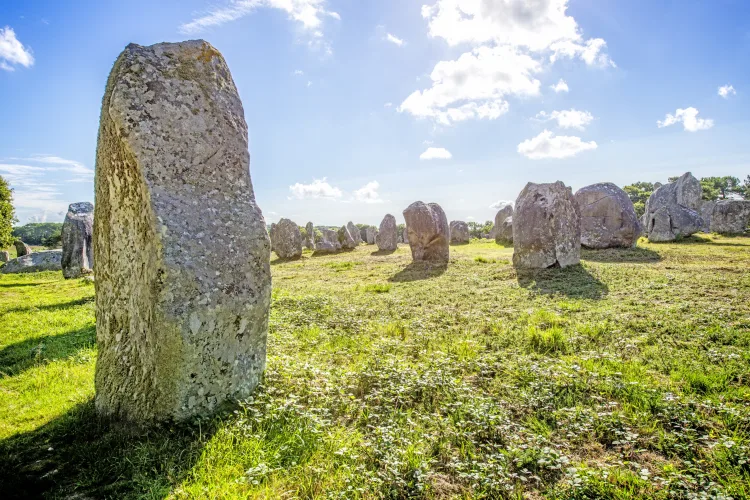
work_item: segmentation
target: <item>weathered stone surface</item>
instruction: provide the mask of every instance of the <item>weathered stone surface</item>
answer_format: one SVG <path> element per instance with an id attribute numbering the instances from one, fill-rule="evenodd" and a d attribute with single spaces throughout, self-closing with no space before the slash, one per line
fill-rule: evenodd
<path id="1" fill-rule="evenodd" d="M 517 198 L 512 222 L 514 247 L 513 262 L 514 266 L 522 268 L 547 268 L 556 266 L 565 267 L 579 263 L 581 243 L 580 216 L 577 204 L 570 188 L 558 180 L 554 183 L 542 184 L 528 183 Z"/>
<path id="2" fill-rule="evenodd" d="M 163 43 L 147 47 L 130 44 L 118 58 L 109 77 L 103 101 L 97 151 L 95 188 L 94 245 L 98 360 L 95 367 L 96 407 L 103 414 L 138 422 L 170 419 L 181 420 L 212 411 L 225 401 L 248 397 L 258 384 L 265 367 L 271 285 L 269 237 L 261 210 L 256 203 L 250 176 L 247 131 L 242 103 L 222 55 L 208 43 L 199 40 L 179 43 Z"/>
<path id="3" fill-rule="evenodd" d="M 65 279 L 74 279 L 93 272 L 93 246 L 92 242 L 93 228 L 93 215 L 94 207 L 89 201 L 70 204 L 62 228 L 62 271 Z"/>
<path id="4" fill-rule="evenodd" d="M 701 229 L 702 231 L 707 233 L 710 232 L 710 223 L 713 211 L 716 204 L 716 201 L 703 200 L 700 206 L 699 212 L 703 222 Z"/>
<path id="5" fill-rule="evenodd" d="M 274 236 L 275 229 L 277 225 L 276 223 L 271 223 L 270 227 L 268 229 L 268 233 L 270 244 L 270 250 L 274 252 L 275 249 L 273 245 L 274 240 Z"/>
<path id="6" fill-rule="evenodd" d="M 408 233 L 408 229 L 406 223 L 403 229 L 401 237 L 402 237 L 402 243 L 407 244 L 409 244 Z"/>
<path id="7" fill-rule="evenodd" d="M 489 235 L 489 238 L 498 240 L 498 233 L 503 223 L 508 217 L 512 217 L 513 213 L 513 207 L 511 204 L 507 204 L 497 212 L 494 219 L 494 223 Z M 510 240 L 502 239 L 498 242 L 512 242 L 512 234 Z"/>
<path id="8" fill-rule="evenodd" d="M 426 204 L 418 200 L 407 207 L 403 212 L 406 223 L 406 232 L 414 261 L 422 261 L 445 262 L 449 260 L 449 248 L 450 230 L 445 213 L 441 207 L 435 203 Z"/>
<path id="9" fill-rule="evenodd" d="M 355 245 L 360 245 L 363 241 L 360 230 L 352 221 L 347 223 L 346 227 L 355 243 Z"/>
<path id="10" fill-rule="evenodd" d="M 316 254 L 334 253 L 341 250 L 341 244 L 340 244 L 337 231 L 326 229 L 322 229 L 321 232 L 322 236 L 320 240 L 316 241 L 315 250 Z"/>
<path id="11" fill-rule="evenodd" d="M 8 261 L 0 269 L 0 273 L 6 274 L 23 273 L 46 271 L 61 271 L 62 250 L 50 250 L 48 251 L 34 252 Z"/>
<path id="12" fill-rule="evenodd" d="M 293 259 L 301 257 L 302 253 L 302 236 L 298 225 L 289 219 L 283 217 L 276 225 L 271 236 L 272 242 L 271 244 L 278 257 L 282 259 Z"/>
<path id="13" fill-rule="evenodd" d="M 341 249 L 355 249 L 358 245 L 357 241 L 352 233 L 347 226 L 342 226 L 338 231 L 338 240 L 341 246 Z M 357 236 L 360 231 L 356 230 L 354 232 Z"/>
<path id="14" fill-rule="evenodd" d="M 376 243 L 376 242 L 378 231 L 376 228 L 372 227 L 367 227 L 365 231 L 365 243 L 369 245 L 372 245 Z"/>
<path id="15" fill-rule="evenodd" d="M 395 217 L 390 214 L 386 214 L 380 224 L 376 239 L 376 242 L 379 250 L 386 251 L 393 251 L 397 249 L 398 241 L 399 240 L 398 229 Z"/>
<path id="16" fill-rule="evenodd" d="M 746 231 L 750 222 L 750 200 L 722 200 L 716 202 L 711 213 L 710 222 L 710 231 L 723 234 L 741 234 Z"/>
<path id="17" fill-rule="evenodd" d="M 469 228 L 467 223 L 463 221 L 451 221 L 449 225 L 450 235 L 450 242 L 454 244 L 461 244 L 470 242 L 470 237 Z"/>
<path id="18" fill-rule="evenodd" d="M 16 249 L 17 257 L 19 257 L 31 254 L 32 252 L 31 248 L 26 244 L 20 240 L 15 240 L 14 245 Z"/>
<path id="19" fill-rule="evenodd" d="M 495 235 L 495 239 L 496 243 L 500 244 L 505 246 L 513 244 L 513 216 L 508 216 L 498 225 L 497 230 Z"/>
<path id="20" fill-rule="evenodd" d="M 0 251 L 0 262 L 8 262 L 10 259 L 10 255 L 8 251 Z"/>
<path id="21" fill-rule="evenodd" d="M 644 230 L 650 242 L 657 242 L 672 241 L 695 233 L 701 230 L 704 223 L 700 214 L 702 189 L 699 181 L 688 172 L 682 176 L 675 182 L 664 185 L 654 191 L 649 198 L 646 205 L 644 217 L 646 224 Z"/>
<path id="22" fill-rule="evenodd" d="M 306 234 L 306 238 L 304 238 L 304 245 L 307 249 L 311 250 L 315 250 L 315 230 L 314 226 L 312 222 L 308 222 L 305 228 Z"/>
<path id="23" fill-rule="evenodd" d="M 641 227 L 632 202 L 625 191 L 614 184 L 608 182 L 595 184 L 582 188 L 576 192 L 575 197 L 579 207 L 581 218 L 581 242 L 583 246 L 594 249 L 615 248 L 629 248 L 635 246 L 641 233 Z"/>

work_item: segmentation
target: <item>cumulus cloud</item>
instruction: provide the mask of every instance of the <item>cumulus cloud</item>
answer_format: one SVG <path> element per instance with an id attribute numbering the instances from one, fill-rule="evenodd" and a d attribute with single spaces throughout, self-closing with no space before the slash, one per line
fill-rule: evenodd
<path id="1" fill-rule="evenodd" d="M 558 93 L 565 92 L 569 92 L 569 88 L 566 82 L 562 79 L 560 79 L 557 83 L 549 87 L 555 92 Z"/>
<path id="2" fill-rule="evenodd" d="M 433 118 L 445 125 L 473 118 L 486 119 L 495 119 L 508 111 L 509 104 L 505 99 L 506 95 L 525 96 L 534 96 L 539 94 L 540 82 L 532 75 L 542 69 L 540 63 L 527 55 L 519 53 L 516 49 L 505 46 L 498 47 L 481 47 L 462 55 L 455 61 L 442 61 L 437 64 L 430 75 L 432 82 L 431 88 L 414 92 L 404 100 L 398 108 L 399 112 L 407 112 L 418 118 Z"/>
<path id="3" fill-rule="evenodd" d="M 713 127 L 714 123 L 713 119 L 708 119 L 698 118 L 699 111 L 695 107 L 691 107 L 684 109 L 677 109 L 674 115 L 670 114 L 667 114 L 664 120 L 657 121 L 657 127 L 662 128 L 667 127 L 679 123 L 683 124 L 684 130 L 692 132 L 709 129 Z"/>
<path id="4" fill-rule="evenodd" d="M 736 95 L 736 91 L 732 85 L 728 84 L 723 86 L 719 87 L 718 91 L 718 95 L 726 99 L 727 99 L 732 95 Z"/>
<path id="5" fill-rule="evenodd" d="M 536 137 L 524 141 L 517 146 L 517 152 L 531 159 L 560 159 L 574 156 L 581 152 L 595 149 L 598 147 L 595 141 L 585 142 L 575 136 L 556 136 L 548 130 L 545 130 Z"/>
<path id="6" fill-rule="evenodd" d="M 338 188 L 330 185 L 325 178 L 321 179 L 314 179 L 312 183 L 308 184 L 297 183 L 289 187 L 291 198 L 300 199 L 326 199 L 335 200 L 341 198 L 343 195 L 342 191 Z"/>
<path id="7" fill-rule="evenodd" d="M 404 40 L 399 38 L 391 33 L 387 33 L 386 38 L 387 41 L 394 44 L 398 46 L 402 46 L 404 44 Z"/>
<path id="8" fill-rule="evenodd" d="M 494 209 L 499 210 L 509 205 L 513 206 L 513 202 L 508 200 L 499 200 L 489 206 L 490 209 Z"/>
<path id="9" fill-rule="evenodd" d="M 380 197 L 378 190 L 380 186 L 377 181 L 371 181 L 361 188 L 353 192 L 353 196 L 355 201 L 366 203 L 382 203 L 383 201 Z"/>
<path id="10" fill-rule="evenodd" d="M 537 114 L 536 118 L 543 121 L 556 121 L 559 127 L 564 128 L 574 128 L 582 130 L 593 121 L 594 117 L 590 112 L 584 111 L 580 111 L 573 109 L 568 110 L 552 111 L 550 114 L 543 111 Z"/>
<path id="11" fill-rule="evenodd" d="M 34 59 L 30 49 L 24 46 L 16 37 L 15 31 L 11 28 L 7 26 L 4 28 L 0 28 L 0 69 L 8 71 L 14 71 L 16 64 L 28 68 L 34 64 Z"/>
<path id="12" fill-rule="evenodd" d="M 447 149 L 443 148 L 429 147 L 419 156 L 420 160 L 445 159 L 451 159 L 452 155 Z"/>

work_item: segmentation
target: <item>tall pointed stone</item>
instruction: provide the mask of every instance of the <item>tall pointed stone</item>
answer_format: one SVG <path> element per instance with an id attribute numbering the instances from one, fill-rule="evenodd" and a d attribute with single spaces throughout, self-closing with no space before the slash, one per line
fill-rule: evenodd
<path id="1" fill-rule="evenodd" d="M 63 225 L 61 234 L 62 244 L 62 271 L 65 279 L 74 279 L 93 272 L 93 246 L 92 242 L 93 230 L 93 215 L 94 207 L 89 201 L 70 204 Z"/>
<path id="2" fill-rule="evenodd" d="M 180 420 L 211 412 L 224 402 L 249 396 L 260 380 L 265 364 L 271 287 L 269 238 L 260 208 L 256 203 L 249 171 L 247 128 L 241 101 L 223 56 L 209 44 L 199 40 L 149 46 L 129 45 L 118 58 L 109 77 L 103 101 L 98 142 L 95 186 L 94 245 L 98 358 L 95 379 L 97 409 L 102 414 L 138 422 L 169 419 Z"/>

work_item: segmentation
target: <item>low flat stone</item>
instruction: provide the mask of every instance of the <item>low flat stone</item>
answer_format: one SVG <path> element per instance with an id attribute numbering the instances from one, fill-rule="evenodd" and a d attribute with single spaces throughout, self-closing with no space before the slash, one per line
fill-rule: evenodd
<path id="1" fill-rule="evenodd" d="M 50 250 L 46 251 L 36 252 L 10 260 L 3 265 L 0 269 L 0 273 L 6 274 L 25 273 L 48 271 L 62 271 L 62 250 Z"/>

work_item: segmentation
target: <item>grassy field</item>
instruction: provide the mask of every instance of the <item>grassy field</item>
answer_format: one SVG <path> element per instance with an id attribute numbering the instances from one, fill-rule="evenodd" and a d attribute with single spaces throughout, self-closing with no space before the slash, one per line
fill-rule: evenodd
<path id="1" fill-rule="evenodd" d="M 640 243 L 638 249 L 584 252 L 582 266 L 518 274 L 510 264 L 512 250 L 487 241 L 454 247 L 448 268 L 413 264 L 406 246 L 386 255 L 367 245 L 346 254 L 272 263 L 274 284 L 266 380 L 256 396 L 225 416 L 158 428 L 137 436 L 97 419 L 92 405 L 95 358 L 94 286 L 82 280 L 64 282 L 58 272 L 0 277 L 0 497 L 129 498 L 620 498 L 750 498 L 750 239 L 699 236 L 673 244 Z"/>

